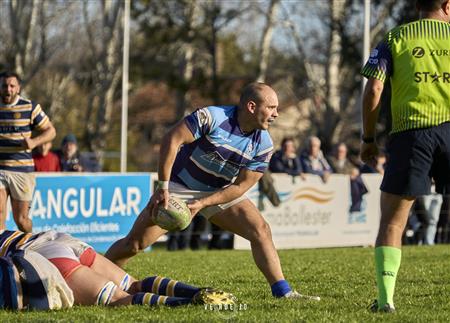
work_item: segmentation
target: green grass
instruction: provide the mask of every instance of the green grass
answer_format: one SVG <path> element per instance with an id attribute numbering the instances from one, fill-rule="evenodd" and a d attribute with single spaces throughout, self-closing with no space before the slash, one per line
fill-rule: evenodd
<path id="1" fill-rule="evenodd" d="M 136 277 L 141 278 L 151 274 L 159 274 L 201 286 L 212 286 L 221 288 L 234 293 L 239 299 L 241 307 L 247 306 L 247 310 L 233 311 L 215 311 L 207 310 L 202 306 L 189 306 L 176 308 L 131 306 L 119 308 L 85 307 L 75 307 L 69 310 L 46 312 L 0 312 L 0 322 L 19 322 L 23 321 L 44 322 L 208 322 L 222 322 L 226 320 L 245 322 L 445 322 L 450 320 L 450 248 L 446 246 L 435 246 L 431 247 L 405 247 L 395 297 L 397 312 L 393 314 L 372 314 L 365 308 L 375 296 L 375 289 L 372 248 L 349 248 L 279 251 L 285 274 L 292 285 L 306 294 L 322 296 L 322 302 L 274 299 L 260 272 L 256 269 L 249 251 L 199 251 L 169 252 L 157 249 L 134 258 L 127 267 L 128 272 Z"/>

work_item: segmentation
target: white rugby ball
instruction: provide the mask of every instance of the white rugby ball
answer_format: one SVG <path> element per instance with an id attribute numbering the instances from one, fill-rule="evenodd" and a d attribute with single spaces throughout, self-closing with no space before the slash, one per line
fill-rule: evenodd
<path id="1" fill-rule="evenodd" d="M 158 206 L 157 214 L 155 219 L 155 223 L 163 229 L 170 231 L 178 231 L 183 230 L 188 227 L 191 221 L 191 212 L 186 203 L 178 198 L 171 196 L 168 201 L 168 206 L 166 210 L 162 204 Z"/>

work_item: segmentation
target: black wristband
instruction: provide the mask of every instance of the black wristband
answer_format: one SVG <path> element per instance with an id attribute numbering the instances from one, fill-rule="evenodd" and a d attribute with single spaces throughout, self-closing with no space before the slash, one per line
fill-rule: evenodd
<path id="1" fill-rule="evenodd" d="M 362 142 L 368 144 L 373 143 L 375 142 L 375 138 L 373 137 L 367 137 L 361 136 L 361 138 Z"/>

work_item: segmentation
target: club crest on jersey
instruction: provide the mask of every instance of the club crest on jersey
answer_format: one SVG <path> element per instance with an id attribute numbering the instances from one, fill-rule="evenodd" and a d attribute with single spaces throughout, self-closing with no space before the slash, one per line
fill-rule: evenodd
<path id="1" fill-rule="evenodd" d="M 208 114 L 206 110 L 207 109 L 199 109 L 198 112 L 198 117 L 199 123 L 200 125 L 204 125 L 208 123 Z"/>
<path id="2" fill-rule="evenodd" d="M 13 114 L 13 118 L 16 119 L 20 119 L 21 117 L 21 113 L 20 112 L 16 112 Z"/>

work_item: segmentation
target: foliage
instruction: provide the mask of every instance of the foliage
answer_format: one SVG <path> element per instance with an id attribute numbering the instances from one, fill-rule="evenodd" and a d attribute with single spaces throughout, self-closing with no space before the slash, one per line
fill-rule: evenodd
<path id="1" fill-rule="evenodd" d="M 156 156 L 153 152 L 165 130 L 190 111 L 206 104 L 235 104 L 241 85 L 256 79 L 261 61 L 261 40 L 271 1 L 136 0 L 132 2 L 130 63 L 129 150 L 129 170 L 154 170 Z M 1 2 L 0 18 L 0 68 L 16 68 L 18 63 L 26 71 L 24 88 L 25 94 L 42 105 L 56 125 L 58 135 L 55 147 L 67 132 L 75 132 L 83 148 L 110 156 L 118 156 L 120 132 L 120 116 L 121 24 L 118 18 L 124 10 L 116 6 L 121 1 L 68 1 L 32 0 L 28 1 L 6 0 Z M 295 135 L 300 143 L 309 135 L 319 135 L 323 140 L 325 151 L 338 141 L 349 141 L 351 150 L 358 149 L 361 78 L 358 73 L 362 63 L 362 27 L 363 0 L 303 1 L 301 6 L 296 2 L 281 0 L 277 16 L 273 20 L 273 37 L 270 48 L 266 78 L 280 93 L 280 110 L 298 105 L 305 108 L 289 110 L 300 115 L 288 116 L 293 120 L 304 119 L 304 125 L 293 124 L 287 131 L 291 135 Z M 371 46 L 375 45 L 387 30 L 397 24 L 418 18 L 410 1 L 372 0 L 372 25 Z M 24 13 L 22 19 L 15 25 L 10 23 L 13 16 L 9 14 L 10 4 L 16 4 L 16 11 Z M 164 119 L 141 117 L 155 111 L 165 111 Z M 118 161 L 106 159 L 105 169 L 118 170 Z M 142 97 L 143 88 L 151 93 L 144 98 L 147 105 L 135 98 Z M 23 55 L 23 44 L 29 43 L 30 55 Z M 380 133 L 385 135 L 387 127 L 383 124 L 378 127 Z M 337 50 L 329 50 L 332 38 Z M 388 116 L 388 103 L 385 108 L 382 116 Z M 26 18 L 34 12 L 32 23 Z M 274 141 L 277 145 L 282 138 L 276 137 Z"/>

